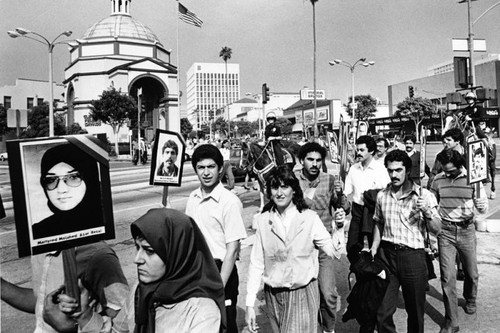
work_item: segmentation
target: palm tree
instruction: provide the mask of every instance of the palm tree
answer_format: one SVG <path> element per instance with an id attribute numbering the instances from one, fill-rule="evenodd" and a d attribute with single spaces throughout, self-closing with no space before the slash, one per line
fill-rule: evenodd
<path id="1" fill-rule="evenodd" d="M 231 57 L 232 53 L 232 49 L 230 47 L 224 46 L 219 53 L 219 57 L 221 57 L 225 63 L 225 70 L 226 76 L 225 74 L 226 95 L 226 103 L 228 111 L 227 117 L 228 121 L 228 140 L 230 137 L 230 124 L 229 105 L 229 101 L 228 84 L 228 80 L 227 61 L 232 58 Z"/>

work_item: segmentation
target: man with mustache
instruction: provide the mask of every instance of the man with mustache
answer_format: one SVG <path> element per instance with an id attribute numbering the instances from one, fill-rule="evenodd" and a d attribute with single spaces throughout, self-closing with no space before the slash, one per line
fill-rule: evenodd
<path id="1" fill-rule="evenodd" d="M 326 156 L 326 149 L 317 142 L 309 142 L 302 146 L 299 152 L 298 156 L 302 166 L 302 170 L 297 170 L 295 173 L 304 194 L 304 198 L 310 209 L 314 210 L 318 215 L 329 233 L 333 234 L 333 229 L 343 228 L 345 215 L 349 213 L 350 209 L 350 205 L 342 191 L 341 182 L 332 175 L 324 172 L 321 169 Z M 320 249 L 319 254 L 319 269 L 318 280 L 320 295 L 320 325 L 324 332 L 333 332 L 335 324 L 335 317 L 337 310 L 337 302 L 338 294 L 336 289 L 334 259 L 329 256 Z M 336 253 L 340 259 L 340 250 Z M 332 221 L 336 222 L 334 227 Z"/>
<path id="2" fill-rule="evenodd" d="M 157 171 L 157 176 L 178 177 L 178 168 L 175 164 L 178 154 L 178 147 L 175 141 L 169 140 L 165 142 L 162 148 L 162 155 L 163 161 L 160 165 Z"/>
<path id="3" fill-rule="evenodd" d="M 468 315 L 476 314 L 476 302 L 479 276 L 477 264 L 475 220 L 476 211 L 481 214 L 486 214 L 488 207 L 488 202 L 484 188 L 481 182 L 477 184 L 468 184 L 467 170 L 465 168 L 465 159 L 463 155 L 454 150 L 444 150 L 436 156 L 442 166 L 443 171 L 435 177 L 431 190 L 436 196 L 439 202 L 438 211 L 442 221 L 441 232 L 438 236 L 439 256 L 443 301 L 445 308 L 445 321 L 440 333 L 459 332 L 458 302 L 456 286 L 456 279 L 455 261 L 457 252 L 462 261 L 465 275 L 463 293 L 466 302 L 464 310 Z"/>
<path id="4" fill-rule="evenodd" d="M 464 154 L 464 146 L 463 148 L 464 140 L 464 135 L 461 129 L 457 128 L 453 128 L 448 130 L 443 134 L 442 141 L 444 146 L 443 150 L 446 149 L 450 149 L 458 151 L 460 154 Z M 442 166 L 436 157 L 432 168 L 430 173 L 429 178 L 427 185 L 427 189 L 430 189 L 434 178 L 438 174 L 442 171 Z"/>
<path id="5" fill-rule="evenodd" d="M 424 312 L 428 271 L 426 261 L 425 240 L 427 230 L 437 234 L 440 229 L 441 222 L 437 209 L 437 202 L 434 195 L 413 182 L 410 177 L 412 162 L 409 156 L 403 150 L 393 150 L 386 155 L 385 166 L 391 181 L 390 185 L 378 193 L 373 219 L 375 223 L 373 239 L 373 244 L 370 250 L 373 256 L 387 267 L 389 283 L 381 305 L 377 313 L 377 328 L 379 333 L 396 332 L 393 316 L 397 308 L 399 291 L 401 285 L 406 311 L 408 315 L 407 326 L 407 332 L 424 333 Z"/>
<path id="6" fill-rule="evenodd" d="M 356 141 L 356 163 L 352 165 L 346 178 L 344 194 L 347 196 L 351 194 L 353 198 L 352 207 L 352 216 L 349 228 L 347 244 L 346 249 L 348 253 L 353 252 L 359 252 L 356 245 L 363 244 L 363 236 L 367 233 L 371 242 L 371 234 L 373 229 L 371 225 L 363 227 L 362 221 L 365 202 L 363 196 L 364 192 L 368 190 L 385 188 L 390 181 L 390 179 L 384 166 L 374 160 L 374 155 L 376 151 L 376 143 L 372 136 L 365 135 L 359 137 Z"/>
<path id="7" fill-rule="evenodd" d="M 416 137 L 413 135 L 407 135 L 404 139 L 405 149 L 412 162 L 412 167 L 410 175 L 411 180 L 415 182 L 419 186 L 421 182 L 420 171 L 420 165 L 421 153 L 415 149 Z M 429 177 L 430 173 L 430 169 L 426 162 L 425 164 L 425 172 Z"/>
<path id="8" fill-rule="evenodd" d="M 377 150 L 375 156 L 374 154 L 374 159 L 377 161 L 381 162 L 383 164 L 389 147 L 389 143 L 386 138 L 381 137 L 376 140 L 376 142 Z"/>

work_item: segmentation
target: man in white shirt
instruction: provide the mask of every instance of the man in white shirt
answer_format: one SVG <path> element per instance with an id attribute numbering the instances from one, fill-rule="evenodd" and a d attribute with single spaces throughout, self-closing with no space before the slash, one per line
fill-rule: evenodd
<path id="1" fill-rule="evenodd" d="M 389 147 L 389 143 L 386 138 L 381 137 L 376 140 L 376 143 L 377 149 L 374 156 L 374 160 L 384 164 L 384 160 L 387 154 L 387 152 Z"/>
<path id="2" fill-rule="evenodd" d="M 234 176 L 232 171 L 232 167 L 230 163 L 230 144 L 229 140 L 225 139 L 222 143 L 220 150 L 221 153 L 223 157 L 223 166 L 222 171 L 220 175 L 220 179 L 222 180 L 223 176 L 226 175 L 227 183 L 227 188 L 231 191 L 234 187 Z"/>
<path id="3" fill-rule="evenodd" d="M 374 160 L 374 156 L 377 147 L 375 140 L 370 136 L 366 135 L 359 137 L 356 141 L 356 157 L 357 163 L 352 165 L 346 178 L 344 194 L 347 196 L 352 195 L 352 201 L 351 212 L 352 216 L 348 233 L 348 239 L 346 249 L 349 255 L 350 248 L 357 244 L 363 244 L 363 233 L 368 233 L 371 239 L 372 226 L 363 227 L 362 222 L 364 207 L 364 200 L 363 195 L 365 191 L 375 189 L 381 189 L 386 187 L 390 183 L 390 179 L 383 163 L 379 163 Z"/>
<path id="4" fill-rule="evenodd" d="M 186 207 L 186 214 L 194 219 L 204 236 L 219 269 L 225 288 L 227 323 L 227 333 L 238 332 L 236 322 L 236 306 L 239 283 L 237 268 L 235 263 L 239 255 L 240 245 L 240 240 L 247 237 L 242 217 L 243 205 L 237 196 L 223 187 L 219 180 L 219 175 L 223 165 L 223 158 L 218 148 L 210 144 L 205 144 L 197 147 L 192 156 L 192 164 L 200 182 L 200 187 L 192 192 L 188 199 Z"/>

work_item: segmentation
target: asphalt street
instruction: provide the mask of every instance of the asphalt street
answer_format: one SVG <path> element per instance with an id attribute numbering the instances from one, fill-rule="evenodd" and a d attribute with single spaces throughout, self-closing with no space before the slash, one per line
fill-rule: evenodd
<path id="1" fill-rule="evenodd" d="M 500 325 L 498 314 L 500 291 L 497 280 L 500 275 L 500 227 L 500 222 L 497 218 L 500 213 L 500 196 L 493 200 L 489 200 L 490 210 L 484 217 L 482 231 L 477 233 L 478 243 L 479 286 L 478 295 L 478 312 L 471 316 L 460 310 L 460 332 L 498 332 Z M 115 210 L 115 222 L 120 221 L 117 225 L 117 239 L 109 241 L 117 253 L 130 284 L 134 285 L 136 281 L 135 266 L 132 261 L 135 249 L 129 235 L 129 223 L 144 213 L 151 207 L 159 205 L 162 192 L 143 183 L 120 185 L 113 188 L 113 202 L 120 196 L 128 197 Z M 259 199 L 257 191 L 244 189 L 241 183 L 237 183 L 236 190 L 244 206 L 244 220 L 249 237 L 243 241 L 240 259 L 237 264 L 240 278 L 240 286 L 238 324 L 241 331 L 245 333 L 244 310 L 248 262 L 255 232 L 250 228 L 254 217 L 258 212 Z M 425 332 L 439 332 L 440 326 L 444 319 L 444 308 L 442 302 L 442 292 L 440 287 L 438 262 L 434 261 L 434 265 L 438 278 L 430 281 L 430 289 L 428 293 L 425 315 Z M 344 254 L 336 263 L 337 267 L 336 273 L 337 287 L 341 300 L 339 307 L 336 332 L 357 332 L 359 327 L 354 320 L 343 324 L 341 317 L 347 306 L 346 299 L 349 293 L 347 277 L 348 273 L 348 263 Z M 29 286 L 31 281 L 31 272 L 28 260 L 17 259 L 18 264 L 13 266 L 14 259 L 12 253 L 7 256 L 4 252 L 5 239 L 2 237 L 2 276 L 24 286 Z M 2 303 L 1 326 L 3 332 L 28 332 L 32 330 L 34 321 L 33 315 L 23 314 Z M 170 195 L 173 208 L 184 211 L 188 192 L 197 185 L 193 174 L 183 182 L 182 188 Z M 397 311 L 394 317 L 399 332 L 406 332 L 406 316 L 403 299 L 400 294 Z M 257 319 L 262 332 L 270 332 L 269 325 L 261 307 L 263 303 L 260 293 L 257 308 Z M 146 202 L 134 205 L 125 201 L 148 195 L 152 198 Z M 124 175 L 133 172 L 137 174 L 138 170 L 117 170 Z M 329 170 L 335 170 L 335 165 L 328 163 Z M 461 296 L 462 283 L 458 282 L 458 289 Z M 8 209 L 7 213 L 12 215 L 12 209 Z M 460 305 L 464 304 L 463 298 L 460 298 Z M 497 189 L 500 185 L 497 180 Z M 8 266 L 8 271 L 3 269 Z M 124 169 L 129 167 L 125 164 Z"/>

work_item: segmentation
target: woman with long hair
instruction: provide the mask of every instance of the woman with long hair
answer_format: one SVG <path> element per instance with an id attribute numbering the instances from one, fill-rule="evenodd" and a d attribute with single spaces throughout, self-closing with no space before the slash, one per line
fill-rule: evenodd
<path id="1" fill-rule="evenodd" d="M 298 179 L 286 166 L 280 166 L 273 171 L 267 182 L 267 195 L 270 200 L 257 220 L 257 226 L 256 237 L 250 259 L 249 276 L 247 284 L 247 309 L 246 320 L 250 332 L 256 332 L 258 328 L 254 307 L 257 292 L 262 278 L 264 285 L 264 292 L 268 316 L 273 332 L 288 333 L 294 332 L 301 333 L 316 332 L 317 328 L 319 305 L 319 293 L 317 280 L 319 268 L 318 257 L 318 248 L 323 249 L 326 254 L 333 258 L 333 243 L 331 237 L 316 212 L 307 208 Z"/>

